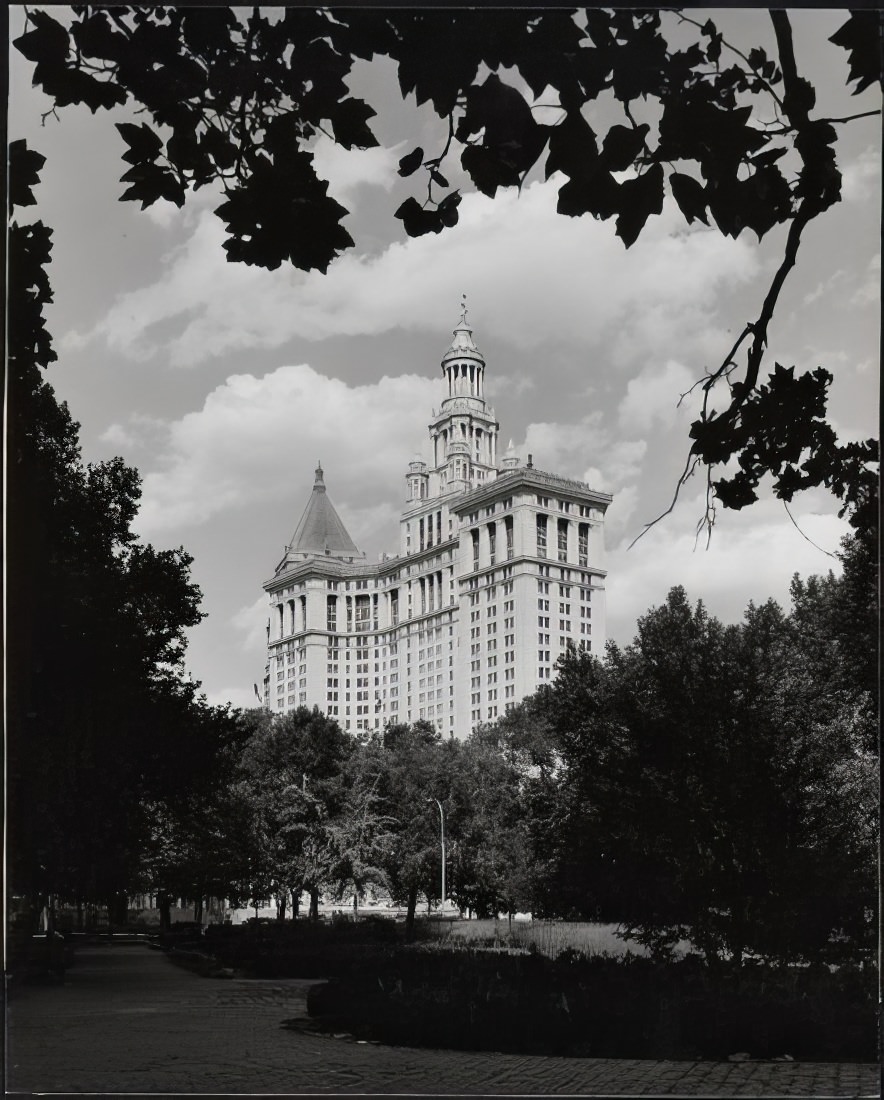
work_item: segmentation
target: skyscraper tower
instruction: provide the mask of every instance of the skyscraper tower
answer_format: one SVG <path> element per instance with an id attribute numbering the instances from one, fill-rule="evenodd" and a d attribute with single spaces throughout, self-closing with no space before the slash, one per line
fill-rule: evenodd
<path id="1" fill-rule="evenodd" d="M 604 515 L 612 497 L 579 482 L 535 469 L 530 455 L 523 466 L 511 443 L 500 464 L 497 458 L 499 425 L 484 395 L 486 361 L 474 341 L 464 301 L 451 344 L 441 360 L 444 388 L 440 410 L 429 423 L 429 462 L 416 457 L 408 465 L 398 553 L 371 564 L 357 549 L 327 495 L 322 468 L 317 467 L 312 492 L 290 543 L 265 589 L 271 603 L 263 703 L 278 713 L 299 705 L 317 706 L 351 732 L 382 728 L 388 721 L 431 720 L 444 735 L 467 736 L 478 723 L 495 719 L 553 676 L 555 662 L 568 645 L 600 652 L 604 644 Z"/>

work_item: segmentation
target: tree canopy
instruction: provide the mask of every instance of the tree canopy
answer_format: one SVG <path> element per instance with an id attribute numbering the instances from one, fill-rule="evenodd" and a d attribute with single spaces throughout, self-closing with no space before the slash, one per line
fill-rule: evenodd
<path id="1" fill-rule="evenodd" d="M 845 671 L 832 607 L 845 585 L 831 576 L 793 584 L 793 611 L 786 616 L 774 601 L 748 607 L 742 624 L 725 627 L 678 588 L 639 620 L 635 642 L 622 649 L 610 643 L 604 659 L 573 651 L 561 661 L 557 681 L 541 690 L 529 706 L 542 717 L 556 764 L 545 779 L 547 812 L 532 817 L 530 830 L 538 861 L 541 904 L 555 912 L 622 921 L 631 935 L 662 953 L 686 937 L 712 961 L 751 953 L 779 959 L 819 958 L 838 951 L 836 934 L 846 938 L 854 950 L 869 950 L 874 930 L 876 826 L 874 696 Z M 874 630 L 860 644 L 875 651 Z"/>
<path id="2" fill-rule="evenodd" d="M 139 474 L 119 458 L 90 465 L 81 460 L 77 425 L 41 373 L 56 357 L 43 317 L 52 296 L 46 268 L 51 260 L 51 231 L 40 222 L 21 224 L 16 217 L 9 228 L 9 338 L 7 507 L 12 518 L 6 543 L 8 636 L 14 640 L 7 653 L 7 738 L 10 892 L 36 900 L 48 896 L 101 903 L 130 888 L 139 874 L 144 846 L 152 830 L 151 807 L 168 807 L 206 794 L 233 733 L 225 709 L 209 708 L 184 670 L 185 629 L 200 622 L 200 592 L 190 579 L 190 558 L 183 548 L 162 551 L 138 540 L 132 529 L 140 494 Z M 33 201 L 31 189 L 44 159 L 15 141 L 10 148 L 10 203 L 13 208 Z"/>
<path id="3" fill-rule="evenodd" d="M 437 149 L 414 148 L 400 160 L 400 176 L 421 176 L 420 194 L 409 198 L 394 212 L 408 236 L 439 233 L 456 224 L 463 188 L 471 186 L 491 197 L 538 174 L 559 179 L 558 210 L 564 216 L 611 220 L 626 248 L 633 244 L 670 194 L 689 225 L 699 221 L 731 237 L 786 227 L 782 257 L 757 311 L 717 367 L 698 380 L 704 398 L 678 488 L 699 468 L 707 475 L 706 525 L 713 525 L 716 505 L 738 509 L 754 502 L 761 479 L 771 475 L 775 494 L 787 502 L 802 488 L 829 487 L 856 528 L 872 528 L 876 514 L 875 441 L 839 443 L 825 412 L 831 372 L 775 363 L 766 378 L 762 366 L 770 322 L 806 228 L 842 198 L 835 149 L 838 128 L 858 117 L 832 118 L 818 112 L 815 86 L 797 67 L 790 16 L 780 9 L 769 12 L 777 54 L 727 41 L 711 19 L 701 23 L 685 13 L 632 9 L 364 9 L 103 8 L 77 6 L 69 21 L 43 10 L 27 11 L 27 28 L 14 44 L 34 65 L 34 80 L 59 108 L 84 103 L 94 112 L 133 102 L 146 119 L 117 124 L 124 146 L 123 199 L 148 206 L 162 198 L 181 206 L 191 191 L 213 184 L 224 192 L 216 213 L 225 222 L 227 259 L 273 269 L 284 263 L 321 271 L 355 243 L 340 222 L 347 211 L 316 174 L 311 143 L 321 133 L 346 150 L 377 145 L 370 121 L 382 108 L 352 94 L 348 83 L 356 63 L 384 57 L 396 66 L 402 96 L 430 106 L 446 127 Z M 856 94 L 881 80 L 877 13 L 854 10 L 830 41 L 848 57 L 848 84 Z"/>

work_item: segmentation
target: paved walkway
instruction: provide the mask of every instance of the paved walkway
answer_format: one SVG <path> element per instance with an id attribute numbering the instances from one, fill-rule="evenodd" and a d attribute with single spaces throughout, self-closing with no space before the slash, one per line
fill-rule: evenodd
<path id="1" fill-rule="evenodd" d="M 7 1088 L 8 1092 L 191 1093 L 406 1093 L 426 1095 L 463 1094 L 737 1096 L 878 1096 L 878 1071 L 873 1065 L 756 1062 L 724 1063 L 580 1059 L 395 1048 L 300 1032 L 282 1027 L 284 1021 L 306 1016 L 306 994 L 312 982 L 201 978 L 172 964 L 161 952 L 136 944 L 81 946 L 63 985 L 12 987 L 7 1024 Z"/>

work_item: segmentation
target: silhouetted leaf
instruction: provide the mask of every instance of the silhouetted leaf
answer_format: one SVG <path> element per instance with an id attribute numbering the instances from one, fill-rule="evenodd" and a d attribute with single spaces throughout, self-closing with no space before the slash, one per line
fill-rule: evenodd
<path id="1" fill-rule="evenodd" d="M 399 161 L 398 175 L 405 177 L 412 175 L 422 165 L 424 154 L 422 147 L 417 147 Z"/>
<path id="2" fill-rule="evenodd" d="M 378 145 L 377 139 L 368 126 L 366 121 L 376 114 L 375 110 L 362 100 L 354 98 L 349 98 L 336 105 L 330 116 L 336 141 L 345 149 L 357 148 L 362 149 L 372 148 Z"/>
<path id="3" fill-rule="evenodd" d="M 549 137 L 549 148 L 546 159 L 545 174 L 547 180 L 555 171 L 560 171 L 572 179 L 587 179 L 595 172 L 598 165 L 599 156 L 595 133 L 580 112 L 567 112 L 565 117 L 558 125 L 551 127 Z"/>
<path id="4" fill-rule="evenodd" d="M 499 186 L 517 186 L 520 179 L 519 171 L 513 166 L 502 161 L 495 151 L 483 145 L 473 145 L 465 147 L 461 156 L 461 164 L 479 191 L 493 198 Z"/>
<path id="5" fill-rule="evenodd" d="M 422 207 L 414 197 L 410 197 L 394 212 L 394 217 L 402 221 L 407 234 L 412 237 L 417 237 L 430 232 L 440 233 L 444 224 L 442 216 L 438 210 L 429 210 Z"/>
<path id="6" fill-rule="evenodd" d="M 39 64 L 54 65 L 64 64 L 68 56 L 69 44 L 69 36 L 67 30 L 46 12 L 38 9 L 29 12 L 29 19 L 35 28 L 13 41 L 13 45 L 29 60 Z"/>
<path id="7" fill-rule="evenodd" d="M 31 189 L 40 182 L 40 171 L 47 159 L 37 152 L 28 148 L 25 139 L 18 139 L 8 145 L 8 199 L 10 215 L 16 207 L 33 205 L 37 202 Z"/>
<path id="8" fill-rule="evenodd" d="M 663 171 L 661 164 L 654 164 L 641 175 L 634 179 L 627 179 L 620 185 L 620 211 L 616 224 L 616 231 L 623 241 L 627 248 L 637 239 L 650 214 L 658 214 L 662 211 L 664 182 Z"/>
<path id="9" fill-rule="evenodd" d="M 601 155 L 604 165 L 608 170 L 616 172 L 628 169 L 643 150 L 645 141 L 650 128 L 646 123 L 634 128 L 617 125 L 612 126 L 604 140 Z"/>
<path id="10" fill-rule="evenodd" d="M 129 43 L 125 35 L 118 30 L 113 29 L 107 14 L 102 11 L 95 11 L 80 22 L 75 22 L 71 28 L 71 34 L 82 54 L 88 57 L 115 62 L 120 61 L 129 51 Z"/>
<path id="11" fill-rule="evenodd" d="M 682 213 L 690 225 L 695 220 L 699 220 L 708 225 L 708 220 L 706 214 L 706 198 L 703 186 L 694 178 L 684 174 L 674 172 L 669 175 L 669 180 L 673 195 Z"/>
<path id="12" fill-rule="evenodd" d="M 438 213 L 444 227 L 451 227 L 457 223 L 459 216 L 457 208 L 461 201 L 462 197 L 456 190 L 444 198 L 438 205 Z"/>
<path id="13" fill-rule="evenodd" d="M 143 210 L 161 198 L 173 203 L 180 208 L 184 203 L 185 189 L 178 177 L 168 168 L 150 162 L 141 162 L 136 164 L 121 177 L 121 181 L 131 183 L 130 187 L 119 197 L 123 200 L 140 200 Z"/>
<path id="14" fill-rule="evenodd" d="M 230 235 L 224 246 L 229 260 L 276 269 L 285 259 L 301 269 L 326 271 L 332 260 L 354 242 L 339 221 L 349 212 L 327 194 L 328 184 L 316 176 L 311 153 L 289 148 L 284 156 L 256 158 L 249 179 L 231 192 L 215 212 L 223 218 Z"/>
<path id="15" fill-rule="evenodd" d="M 592 173 L 567 181 L 558 191 L 557 212 L 569 216 L 580 216 L 587 213 L 604 220 L 616 214 L 622 209 L 620 192 L 622 187 L 611 174 L 597 165 Z"/>
<path id="16" fill-rule="evenodd" d="M 61 107 L 84 102 L 94 114 L 99 108 L 109 109 L 126 102 L 127 94 L 120 86 L 110 80 L 101 80 L 79 69 L 40 63 L 35 68 L 34 77 L 35 83 L 39 84 L 47 95 L 53 97 L 56 106 Z"/>
<path id="17" fill-rule="evenodd" d="M 115 124 L 121 136 L 129 147 L 127 152 L 123 154 L 123 159 L 131 164 L 136 164 L 142 161 L 153 161 L 162 150 L 163 144 L 159 136 L 144 123 L 138 125 L 123 122 Z"/>
<path id="18" fill-rule="evenodd" d="M 844 49 L 849 53 L 849 73 L 848 82 L 857 82 L 852 94 L 859 94 L 872 84 L 882 80 L 882 71 L 880 46 L 881 26 L 881 13 L 873 10 L 852 10 L 848 19 L 828 40 Z"/>

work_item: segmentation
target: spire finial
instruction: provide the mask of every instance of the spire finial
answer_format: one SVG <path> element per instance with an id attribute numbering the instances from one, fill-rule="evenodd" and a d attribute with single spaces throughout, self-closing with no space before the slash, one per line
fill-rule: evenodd
<path id="1" fill-rule="evenodd" d="M 459 327 L 467 327 L 467 314 L 466 293 L 462 293 L 461 310 L 461 315 Z"/>
<path id="2" fill-rule="evenodd" d="M 314 488 L 322 486 L 324 487 L 323 470 L 321 466 L 321 461 L 318 461 L 315 473 L 315 477 Z"/>

